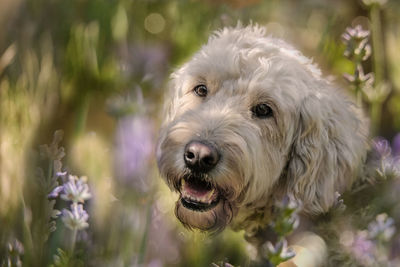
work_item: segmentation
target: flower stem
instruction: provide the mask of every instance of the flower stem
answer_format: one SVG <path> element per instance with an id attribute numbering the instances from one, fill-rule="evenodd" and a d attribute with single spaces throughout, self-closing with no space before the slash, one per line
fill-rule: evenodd
<path id="1" fill-rule="evenodd" d="M 355 62 L 354 79 L 354 87 L 356 98 L 356 102 L 359 107 L 361 107 L 363 106 L 362 99 L 362 88 L 360 84 L 360 70 L 364 69 L 363 68 L 360 60 L 358 60 Z"/>
<path id="2" fill-rule="evenodd" d="M 149 230 L 151 222 L 151 204 L 152 202 L 150 201 L 147 207 L 146 221 L 145 228 L 142 239 L 138 256 L 138 260 L 137 262 L 139 266 L 143 265 L 145 255 L 146 251 L 148 238 Z"/>
<path id="3" fill-rule="evenodd" d="M 75 229 L 74 229 L 72 233 L 70 248 L 70 253 L 71 257 L 73 256 L 75 248 L 76 239 L 77 235 L 77 231 L 79 230 Z"/>
<path id="4" fill-rule="evenodd" d="M 373 64 L 375 80 L 374 84 L 375 86 L 375 90 L 382 85 L 384 77 L 384 61 L 383 48 L 384 46 L 383 41 L 381 20 L 380 13 L 380 5 L 372 5 L 370 10 L 371 28 L 372 33 L 373 59 Z M 371 115 L 371 131 L 374 136 L 378 134 L 379 125 L 381 117 L 381 112 L 382 106 L 379 101 L 373 101 L 371 104 L 370 117 Z"/>
<path id="5" fill-rule="evenodd" d="M 380 5 L 372 5 L 370 10 L 371 26 L 372 35 L 373 57 L 373 65 L 375 76 L 375 86 L 381 84 L 383 77 L 383 68 L 384 64 L 383 47 L 382 41 L 383 39 L 382 34 L 382 30 L 380 14 Z"/>
<path id="6" fill-rule="evenodd" d="M 380 127 L 381 109 L 382 106 L 380 102 L 376 101 L 373 101 L 371 104 L 370 112 L 371 120 L 371 131 L 373 135 L 374 136 L 378 134 L 378 130 Z"/>
<path id="7" fill-rule="evenodd" d="M 75 136 L 79 136 L 84 132 L 86 124 L 87 116 L 88 113 L 90 100 L 89 95 L 84 95 L 83 98 L 82 103 L 80 103 L 77 111 L 75 127 Z"/>
<path id="8" fill-rule="evenodd" d="M 24 194 L 20 193 L 22 206 L 23 222 L 23 226 L 24 226 L 23 230 L 23 234 L 25 242 L 24 243 L 26 247 L 25 249 L 30 257 L 34 257 L 30 254 L 32 254 L 34 248 L 32 234 L 30 226 L 31 222 L 31 215 L 29 215 L 29 212 L 26 206 L 25 200 L 23 195 Z"/>

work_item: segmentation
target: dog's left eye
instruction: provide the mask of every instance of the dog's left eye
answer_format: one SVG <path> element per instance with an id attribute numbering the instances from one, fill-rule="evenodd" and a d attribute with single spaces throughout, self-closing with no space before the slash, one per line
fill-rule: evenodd
<path id="1" fill-rule="evenodd" d="M 208 90 L 206 86 L 202 84 L 198 85 L 197 85 L 193 90 L 197 96 L 202 97 L 206 97 L 208 92 Z"/>
<path id="2" fill-rule="evenodd" d="M 259 118 L 267 118 L 272 116 L 273 114 L 272 110 L 270 106 L 264 103 L 262 103 L 252 107 L 252 109 L 251 110 L 253 114 L 254 115 Z"/>

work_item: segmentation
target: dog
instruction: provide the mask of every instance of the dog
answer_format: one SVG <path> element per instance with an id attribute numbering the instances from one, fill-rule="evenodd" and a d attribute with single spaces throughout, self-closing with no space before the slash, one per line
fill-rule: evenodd
<path id="1" fill-rule="evenodd" d="M 236 230 L 244 230 L 247 238 L 257 247 L 269 238 L 259 233 L 273 220 L 273 212 L 276 201 L 288 194 L 301 204 L 302 221 L 312 221 L 313 217 L 328 212 L 337 199 L 335 194 L 348 190 L 357 180 L 368 151 L 368 121 L 352 99 L 322 76 L 319 68 L 308 58 L 283 40 L 267 36 L 265 28 L 257 25 L 244 26 L 239 26 L 216 31 L 194 56 L 171 75 L 169 93 L 157 148 L 157 163 L 161 175 L 171 189 L 179 193 L 175 209 L 176 217 L 188 228 L 211 232 L 218 232 L 229 226 Z M 298 244 L 292 244 L 298 255 L 281 266 L 324 266 L 327 250 L 323 239 L 311 233 Z M 306 264 L 300 260 L 304 254 L 312 254 Z"/>

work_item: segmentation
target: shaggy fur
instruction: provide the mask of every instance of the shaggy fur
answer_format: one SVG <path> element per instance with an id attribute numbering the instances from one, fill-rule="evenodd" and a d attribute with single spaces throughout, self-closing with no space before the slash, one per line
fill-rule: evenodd
<path id="1" fill-rule="evenodd" d="M 264 28 L 257 26 L 239 27 L 225 28 L 214 33 L 206 44 L 185 64 L 172 74 L 170 95 L 158 145 L 157 157 L 160 173 L 172 190 L 180 191 L 181 179 L 190 174 L 183 157 L 185 146 L 192 140 L 205 140 L 218 148 L 221 158 L 217 165 L 202 177 L 219 190 L 221 198 L 216 207 L 207 211 L 194 211 L 186 208 L 177 200 L 176 215 L 184 225 L 207 231 L 218 231 L 229 225 L 236 229 L 244 229 L 250 238 L 259 229 L 267 225 L 272 217 L 273 204 L 284 195 L 291 195 L 302 204 L 302 212 L 306 217 L 327 212 L 335 201 L 335 192 L 343 192 L 353 184 L 366 155 L 368 126 L 360 111 L 348 98 L 321 76 L 319 68 L 294 48 L 281 40 L 266 36 Z M 273 116 L 264 119 L 253 116 L 252 107 L 265 102 L 272 110 Z M 193 90 L 199 84 L 207 85 L 208 93 L 206 97 L 198 97 Z"/>

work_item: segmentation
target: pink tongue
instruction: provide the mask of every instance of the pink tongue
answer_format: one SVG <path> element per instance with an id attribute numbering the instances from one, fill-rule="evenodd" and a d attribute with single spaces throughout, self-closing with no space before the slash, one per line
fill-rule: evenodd
<path id="1" fill-rule="evenodd" d="M 188 182 L 184 184 L 184 186 L 183 190 L 187 192 L 189 194 L 193 196 L 200 197 L 204 196 L 208 193 L 209 193 L 211 189 L 210 189 L 196 185 L 197 184 L 188 183 Z"/>

